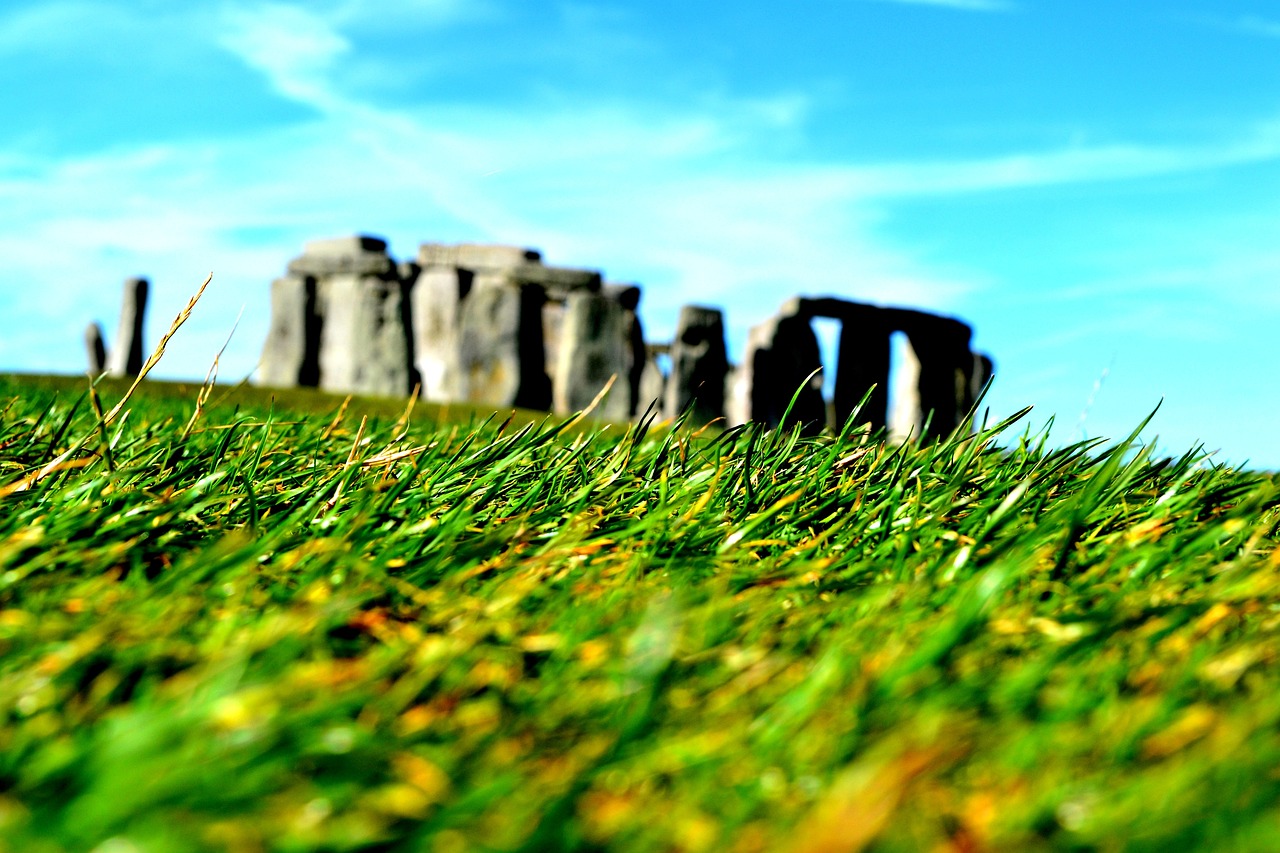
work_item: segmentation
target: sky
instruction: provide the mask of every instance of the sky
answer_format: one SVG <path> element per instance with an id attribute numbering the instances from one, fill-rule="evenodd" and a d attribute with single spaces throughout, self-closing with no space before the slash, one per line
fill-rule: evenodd
<path id="1" fill-rule="evenodd" d="M 1202 444 L 1222 463 L 1280 469 L 1280 399 L 1274 379 L 1280 369 L 1280 6 L 1269 0 L 891 0 L 550 2 L 546 0 L 315 0 L 308 2 L 97 0 L 0 0 L 0 371 L 78 373 L 86 369 L 82 330 L 96 319 L 114 336 L 123 279 L 143 274 L 153 281 L 148 340 L 154 342 L 210 271 L 214 282 L 155 375 L 200 380 L 231 332 L 219 379 L 234 382 L 253 374 L 269 322 L 269 284 L 309 239 L 364 232 L 388 239 L 393 256 L 412 259 L 420 241 L 492 241 L 539 248 L 549 264 L 603 269 L 608 280 L 643 284 L 641 315 L 652 340 L 670 336 L 679 305 L 694 301 L 726 308 L 731 358 L 740 356 L 746 332 L 795 294 L 825 294 L 953 314 L 974 326 L 974 347 L 993 356 L 998 373 L 986 403 L 995 418 L 1032 405 L 1031 426 L 1054 422 L 1054 441 L 1124 437 L 1159 405 L 1146 437 L 1174 455 Z"/>

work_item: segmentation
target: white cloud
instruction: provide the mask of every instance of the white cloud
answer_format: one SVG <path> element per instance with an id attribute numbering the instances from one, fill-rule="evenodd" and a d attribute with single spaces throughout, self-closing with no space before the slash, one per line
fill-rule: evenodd
<path id="1" fill-rule="evenodd" d="M 321 108 L 331 106 L 332 96 L 328 90 L 327 74 L 336 60 L 350 49 L 350 43 L 323 17 L 300 7 L 280 4 L 227 6 L 222 16 L 223 33 L 216 39 L 220 45 L 266 76 L 272 89 L 290 98 Z"/>
<path id="2" fill-rule="evenodd" d="M 1280 38 L 1280 21 L 1260 17 L 1253 15 L 1244 15 L 1235 19 L 1221 22 L 1225 27 L 1249 34 L 1271 38 Z"/>

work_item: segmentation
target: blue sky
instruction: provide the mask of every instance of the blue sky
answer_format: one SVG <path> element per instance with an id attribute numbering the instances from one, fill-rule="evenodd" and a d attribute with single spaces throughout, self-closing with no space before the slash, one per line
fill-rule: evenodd
<path id="1" fill-rule="evenodd" d="M 601 267 L 610 279 L 645 284 L 644 318 L 653 338 L 669 334 L 678 305 L 693 300 L 727 307 L 733 349 L 790 294 L 829 294 L 955 313 L 975 326 L 975 345 L 996 357 L 999 378 L 988 401 L 996 415 L 1034 404 L 1033 424 L 1056 416 L 1056 437 L 1123 436 L 1163 399 L 1151 432 L 1170 453 L 1203 442 L 1224 461 L 1280 468 L 1275 377 L 1280 363 L 1280 12 L 1275 3 L 1191 0 L 857 0 L 582 3 L 500 0 L 321 0 L 305 3 L 0 0 L 0 370 L 81 372 L 83 326 L 99 318 L 112 334 L 123 277 L 142 273 L 154 280 L 153 341 L 210 270 L 215 282 L 158 374 L 201 378 L 243 309 L 243 318 L 221 365 L 224 381 L 252 372 L 266 331 L 269 284 L 307 239 L 362 231 L 387 237 L 397 257 L 411 257 L 422 240 L 500 241 L 539 247 L 549 263 Z"/>

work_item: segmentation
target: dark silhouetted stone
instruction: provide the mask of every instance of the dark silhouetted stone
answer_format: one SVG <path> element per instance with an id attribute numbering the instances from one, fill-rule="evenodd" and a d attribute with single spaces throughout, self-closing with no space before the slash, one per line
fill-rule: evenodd
<path id="1" fill-rule="evenodd" d="M 673 418 L 686 409 L 690 408 L 690 423 L 705 424 L 723 416 L 725 379 L 728 372 L 723 315 L 719 309 L 688 305 L 681 309 L 675 337 L 671 346 L 671 370 L 666 389 L 666 415 Z"/>
<path id="2" fill-rule="evenodd" d="M 752 328 L 749 333 L 746 351 L 738 380 L 735 418 L 758 421 L 772 427 L 800 424 L 808 431 L 819 431 L 826 424 L 826 406 L 822 394 L 822 364 L 819 343 L 807 316 L 798 312 L 795 305 L 789 304 L 782 313 Z"/>

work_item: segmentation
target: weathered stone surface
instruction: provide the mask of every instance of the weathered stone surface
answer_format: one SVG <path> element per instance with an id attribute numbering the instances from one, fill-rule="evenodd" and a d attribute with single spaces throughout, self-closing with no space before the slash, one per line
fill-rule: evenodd
<path id="1" fill-rule="evenodd" d="M 317 284 L 324 319 L 319 350 L 320 386 L 328 391 L 385 396 L 403 396 L 411 391 L 413 377 L 403 287 L 399 281 L 388 281 L 381 278 L 351 275 L 333 275 Z"/>
<path id="2" fill-rule="evenodd" d="M 316 387 L 319 383 L 319 361 L 321 318 L 318 310 L 316 280 L 312 277 L 287 276 L 273 281 L 271 292 L 271 323 L 259 366 L 259 383 L 274 387 Z"/>
<path id="3" fill-rule="evenodd" d="M 466 243 L 460 244 L 422 243 L 419 248 L 418 261 L 423 267 L 438 266 L 456 266 L 475 272 L 489 272 L 541 261 L 541 255 L 537 250 L 516 246 Z"/>
<path id="4" fill-rule="evenodd" d="M 719 309 L 686 304 L 681 310 L 671 350 L 671 371 L 666 390 L 666 415 L 673 418 L 689 407 L 691 424 L 705 424 L 724 416 L 724 389 L 728 366 L 725 344 L 723 314 Z"/>
<path id="5" fill-rule="evenodd" d="M 601 286 L 601 293 L 617 302 L 625 309 L 631 311 L 637 310 L 642 294 L 641 288 L 637 285 L 631 284 L 606 283 Z"/>
<path id="6" fill-rule="evenodd" d="M 298 276 L 314 276 L 318 277 L 336 275 L 374 276 L 392 278 L 397 276 L 395 263 L 386 253 L 387 243 L 382 239 L 365 235 L 309 241 L 305 244 L 303 254 L 289 262 L 287 271 Z"/>
<path id="7" fill-rule="evenodd" d="M 602 294 L 581 291 L 570 295 L 566 302 L 560 342 L 558 363 L 553 382 L 553 412 L 567 414 L 585 409 L 613 377 L 614 383 L 608 394 L 592 414 L 599 419 L 622 423 L 631 417 L 633 400 L 628 378 L 631 363 L 626 311 L 619 302 Z"/>
<path id="8" fill-rule="evenodd" d="M 545 295 L 539 286 L 513 284 L 505 274 L 476 274 L 471 291 L 463 303 L 461 326 L 461 399 L 468 402 L 503 407 L 512 406 L 548 410 L 551 405 L 551 384 L 546 372 L 542 330 L 542 311 Z"/>
<path id="9" fill-rule="evenodd" d="M 85 341 L 88 359 L 88 371 L 90 375 L 96 377 L 102 374 L 106 368 L 106 348 L 102 329 L 99 323 L 93 321 L 85 330 Z"/>
<path id="10" fill-rule="evenodd" d="M 130 377 L 139 375 L 144 362 L 145 354 L 143 336 L 149 289 L 149 284 L 146 278 L 130 278 L 125 281 L 119 326 L 114 344 L 110 350 L 107 361 L 107 374 L 116 377 Z"/>
<path id="11" fill-rule="evenodd" d="M 385 254 L 388 247 L 386 241 L 381 238 L 369 235 L 353 235 L 334 238 L 326 238 L 308 241 L 304 245 L 304 255 L 336 257 L 368 253 Z"/>
<path id="12" fill-rule="evenodd" d="M 580 290 L 599 291 L 603 282 L 600 271 L 546 266 L 536 263 L 524 263 L 503 271 L 514 282 L 525 285 L 536 285 L 543 288 L 547 299 L 563 301 L 573 292 Z"/>
<path id="13" fill-rule="evenodd" d="M 465 399 L 466 395 L 463 388 L 461 361 L 463 303 L 472 287 L 473 274 L 469 270 L 447 266 L 430 266 L 421 272 L 411 292 L 412 324 L 416 362 L 422 385 L 422 398 L 435 402 L 448 402 Z"/>
<path id="14" fill-rule="evenodd" d="M 801 424 L 808 431 L 819 431 L 826 422 L 826 406 L 822 394 L 821 354 L 818 340 L 806 316 L 795 311 L 795 305 L 784 305 L 784 312 L 749 330 L 746 353 L 740 369 L 742 387 L 735 417 L 762 422 L 771 427 Z"/>
<path id="15" fill-rule="evenodd" d="M 663 416 L 665 404 L 667 379 L 662 370 L 654 354 L 650 353 L 643 364 L 639 384 L 638 397 L 634 408 L 636 417 L 642 417 L 651 411 L 659 418 Z"/>
<path id="16" fill-rule="evenodd" d="M 554 378 L 558 369 L 562 332 L 566 310 L 566 304 L 564 300 L 548 300 L 543 303 L 542 314 L 544 357 L 544 368 L 548 376 Z"/>

